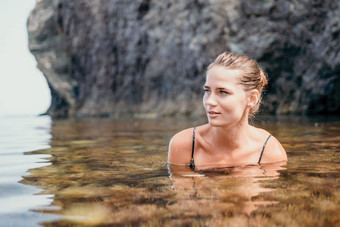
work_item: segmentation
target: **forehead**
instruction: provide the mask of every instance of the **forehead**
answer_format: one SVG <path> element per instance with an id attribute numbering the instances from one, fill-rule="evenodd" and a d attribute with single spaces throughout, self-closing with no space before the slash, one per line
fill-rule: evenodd
<path id="1" fill-rule="evenodd" d="M 219 66 L 215 66 L 213 67 L 207 71 L 206 81 L 206 85 L 209 86 L 214 86 L 212 85 L 220 86 L 229 84 L 230 85 L 240 85 L 240 79 L 242 75 L 242 71 L 240 70 L 229 69 L 225 67 Z"/>

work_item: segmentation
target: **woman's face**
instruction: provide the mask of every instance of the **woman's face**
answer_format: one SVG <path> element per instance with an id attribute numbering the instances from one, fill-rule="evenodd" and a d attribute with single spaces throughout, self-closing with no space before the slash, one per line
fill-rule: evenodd
<path id="1" fill-rule="evenodd" d="M 242 75 L 242 71 L 238 70 L 232 70 L 225 67 L 219 66 L 214 66 L 207 72 L 206 81 L 204 87 L 204 91 L 203 102 L 210 125 L 219 127 L 224 126 L 236 125 L 238 123 L 245 117 L 247 120 L 248 116 L 247 106 L 248 102 L 247 94 L 243 87 L 240 83 L 240 79 Z"/>

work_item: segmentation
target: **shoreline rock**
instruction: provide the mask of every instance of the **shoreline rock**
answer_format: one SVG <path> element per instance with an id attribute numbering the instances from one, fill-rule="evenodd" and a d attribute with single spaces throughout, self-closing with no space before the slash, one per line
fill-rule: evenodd
<path id="1" fill-rule="evenodd" d="M 282 0 L 274 1 L 230 0 L 226 1 L 214 0 L 163 1 L 147 0 L 74 1 L 60 0 L 39 0 L 30 16 L 28 22 L 29 48 L 37 60 L 39 68 L 47 79 L 52 95 L 52 103 L 47 113 L 55 117 L 80 116 L 99 116 L 130 113 L 141 114 L 158 113 L 162 115 L 173 115 L 177 114 L 194 115 L 204 114 L 201 99 L 206 66 L 220 53 L 226 50 L 247 55 L 256 59 L 269 75 L 269 86 L 263 100 L 262 112 L 274 114 L 340 114 L 340 108 L 340 18 L 340 2 L 334 1 Z"/>

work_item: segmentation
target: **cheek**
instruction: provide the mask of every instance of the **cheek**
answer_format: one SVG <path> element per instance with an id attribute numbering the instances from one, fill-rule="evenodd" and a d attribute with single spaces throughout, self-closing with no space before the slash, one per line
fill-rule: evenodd
<path id="1" fill-rule="evenodd" d="M 243 97 L 231 96 L 219 102 L 222 109 L 229 112 L 238 112 L 242 113 L 247 106 L 247 103 L 245 98 Z"/>
<path id="2" fill-rule="evenodd" d="M 204 108 L 206 103 L 207 97 L 207 96 L 208 95 L 204 94 L 202 100 L 204 106 Z"/>

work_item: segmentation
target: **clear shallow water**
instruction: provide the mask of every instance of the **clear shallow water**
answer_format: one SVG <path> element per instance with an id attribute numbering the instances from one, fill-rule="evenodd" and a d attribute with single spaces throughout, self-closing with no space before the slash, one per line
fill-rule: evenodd
<path id="1" fill-rule="evenodd" d="M 48 154 L 26 155 L 26 152 L 41 149 L 51 148 L 49 144 L 51 139 L 50 129 L 51 125 L 51 119 L 47 117 L 0 117 L 0 226 L 37 226 L 39 222 L 56 219 L 56 215 L 44 215 L 33 211 L 34 208 L 41 208 L 48 209 L 53 199 L 53 195 L 41 194 L 43 190 L 36 187 L 19 183 L 27 173 L 29 169 L 42 167 L 49 164 L 48 159 L 52 156 Z"/>
<path id="2" fill-rule="evenodd" d="M 224 226 L 335 226 L 340 225 L 340 118 L 275 118 L 258 117 L 255 124 L 268 130 L 281 141 L 288 153 L 289 161 L 287 165 L 278 164 L 221 169 L 213 171 L 192 171 L 187 167 L 167 166 L 167 148 L 170 137 L 179 130 L 204 123 L 204 119 L 197 121 L 185 119 L 147 120 L 127 119 L 123 120 L 101 119 L 57 120 L 52 121 L 47 117 L 27 119 L 0 119 L 1 126 L 0 169 L 0 225 L 8 226 L 23 223 L 30 226 L 40 225 L 47 226 L 91 225 L 170 226 Z"/>

